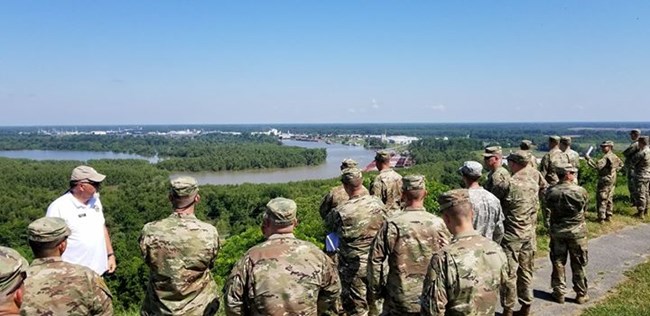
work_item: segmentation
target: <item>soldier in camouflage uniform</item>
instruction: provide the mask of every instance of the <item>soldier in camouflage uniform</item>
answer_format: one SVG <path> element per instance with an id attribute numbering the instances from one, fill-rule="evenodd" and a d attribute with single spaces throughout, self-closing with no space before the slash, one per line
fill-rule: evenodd
<path id="1" fill-rule="evenodd" d="M 532 289 L 534 256 L 536 248 L 536 231 L 537 213 L 539 206 L 539 197 L 545 189 L 546 184 L 537 170 L 533 169 L 527 165 L 531 155 L 524 151 L 518 151 L 508 156 L 508 164 L 513 173 L 508 185 L 503 211 L 505 216 L 504 227 L 505 233 L 501 244 L 508 259 L 509 273 L 506 286 L 501 288 L 501 299 L 505 316 L 512 315 L 517 298 L 522 305 L 519 315 L 528 315 L 533 299 Z"/>
<path id="2" fill-rule="evenodd" d="M 646 214 L 647 216 L 650 191 L 649 184 L 650 186 L 650 147 L 648 147 L 648 136 L 640 136 L 638 139 L 638 150 L 630 159 L 630 167 L 633 168 L 635 192 L 634 196 L 635 206 L 637 209 L 637 216 L 643 219 Z"/>
<path id="3" fill-rule="evenodd" d="M 546 203 L 550 208 L 550 258 L 552 265 L 551 285 L 553 289 L 552 297 L 559 303 L 564 303 L 566 287 L 565 282 L 565 267 L 568 253 L 571 263 L 573 288 L 576 293 L 576 303 L 582 304 L 588 301 L 587 290 L 587 282 L 585 270 L 588 261 L 587 240 L 587 228 L 585 222 L 585 212 L 588 205 L 588 194 L 586 190 L 574 183 L 574 177 L 578 170 L 572 164 L 562 164 L 555 167 L 558 175 L 561 179 L 560 183 L 549 188 L 546 195 Z"/>
<path id="4" fill-rule="evenodd" d="M 322 199 L 319 210 L 321 217 L 324 221 L 328 218 L 329 213 L 337 207 L 342 204 L 349 199 L 348 195 L 345 191 L 342 184 L 338 186 L 333 188 L 332 188 L 326 196 Z M 341 171 L 348 168 L 356 168 L 358 164 L 356 161 L 348 158 L 343 160 L 340 167 Z M 325 222 L 326 229 L 329 231 L 333 231 L 335 229 L 329 223 Z M 363 186 L 364 192 L 361 194 L 365 195 L 369 194 L 368 190 Z"/>
<path id="5" fill-rule="evenodd" d="M 424 200 L 427 194 L 424 175 L 410 175 L 403 178 L 402 192 L 403 200 L 405 205 L 404 209 L 386 220 L 374 239 L 368 260 L 368 306 L 375 306 L 375 301 L 378 297 L 384 299 L 382 315 L 419 315 L 420 311 L 419 297 L 422 290 L 422 281 L 426 273 L 429 258 L 440 248 L 449 243 L 450 235 L 442 219 L 426 211 L 424 207 Z M 383 271 L 386 260 L 388 264 L 388 271 Z"/>
<path id="6" fill-rule="evenodd" d="M 503 167 L 502 158 L 502 150 L 500 146 L 491 146 L 485 148 L 485 152 L 482 154 L 486 168 L 490 170 L 487 176 L 487 180 L 484 186 L 486 190 L 495 195 L 501 202 L 503 206 L 507 192 L 507 188 L 510 175 L 507 169 Z"/>
<path id="7" fill-rule="evenodd" d="M 532 147 L 534 146 L 533 142 L 530 140 L 522 140 L 519 146 L 521 151 L 522 150 L 527 151 L 531 154 L 531 158 L 529 162 L 529 166 L 535 169 L 539 169 L 538 168 L 537 158 L 533 155 L 532 151 Z"/>
<path id="8" fill-rule="evenodd" d="M 331 221 L 336 228 L 336 232 L 340 239 L 339 260 L 338 268 L 341 281 L 343 307 L 348 316 L 367 315 L 369 311 L 366 292 L 368 283 L 367 272 L 368 256 L 373 239 L 381 227 L 386 217 L 386 208 L 379 198 L 372 195 L 362 195 L 363 180 L 361 170 L 354 168 L 344 169 L 341 180 L 350 199 L 331 213 Z"/>
<path id="9" fill-rule="evenodd" d="M 559 147 L 561 151 L 567 155 L 570 164 L 579 170 L 580 160 L 580 155 L 575 151 L 571 149 L 571 145 L 572 141 L 571 137 L 567 136 L 561 136 Z M 578 174 L 576 173 L 573 182 L 578 185 Z"/>
<path id="10" fill-rule="evenodd" d="M 504 217 L 499 199 L 491 193 L 480 186 L 478 182 L 482 174 L 482 167 L 480 163 L 475 161 L 466 161 L 459 170 L 464 184 L 464 187 L 468 189 L 474 215 L 473 220 L 473 226 L 475 230 L 485 237 L 491 239 L 499 244 L 503 236 L 503 225 Z"/>
<path id="11" fill-rule="evenodd" d="M 550 136 L 548 142 L 549 152 L 543 156 L 539 166 L 541 174 L 549 185 L 557 184 L 559 180 L 554 170 L 553 165 L 570 162 L 569 156 L 565 153 L 559 148 L 559 143 L 561 138 L 558 136 Z"/>
<path id="12" fill-rule="evenodd" d="M 634 169 L 631 165 L 631 159 L 638 151 L 638 139 L 640 135 L 640 129 L 634 129 L 630 131 L 630 138 L 633 142 L 624 150 L 623 155 L 625 158 L 625 171 L 627 179 L 627 183 L 631 204 L 634 206 L 638 205 L 635 199 L 636 190 L 635 185 L 635 178 Z"/>
<path id="13" fill-rule="evenodd" d="M 228 316 L 242 315 L 246 316 L 321 315 L 339 315 L 340 285 L 338 275 L 332 262 L 324 253 L 311 243 L 294 238 L 293 231 L 297 224 L 296 213 L 297 206 L 294 201 L 283 198 L 274 198 L 266 206 L 262 228 L 266 241 L 249 249 L 233 268 L 224 290 L 225 296 L 225 309 Z"/>
<path id="14" fill-rule="evenodd" d="M 141 253 L 150 270 L 150 275 L 141 315 L 215 315 L 219 307 L 218 288 L 210 272 L 218 253 L 220 244 L 218 233 L 215 227 L 196 218 L 194 212 L 195 206 L 200 200 L 198 182 L 193 177 L 179 177 L 171 181 L 169 197 L 173 210 L 172 214 L 164 219 L 148 223 L 143 227 L 139 241 Z"/>
<path id="15" fill-rule="evenodd" d="M 598 170 L 599 179 L 597 186 L 597 201 L 598 221 L 602 223 L 604 221 L 610 221 L 613 214 L 613 197 L 616 184 L 617 173 L 623 166 L 623 162 L 612 151 L 614 145 L 612 141 L 604 141 L 600 146 L 604 156 L 596 162 L 589 156 L 586 157 L 588 165 Z"/>
<path id="16" fill-rule="evenodd" d="M 27 261 L 16 251 L 7 247 L 0 246 L 0 315 L 19 315 L 20 307 L 22 305 L 24 292 L 24 282 L 26 278 L 26 272 L 28 265 Z"/>
<path id="17" fill-rule="evenodd" d="M 494 315 L 498 299 L 499 288 L 503 286 L 508 276 L 507 258 L 500 246 L 491 240 L 482 236 L 472 228 L 472 211 L 468 191 L 464 189 L 457 189 L 442 194 L 438 199 L 445 223 L 453 235 L 450 245 L 437 252 L 432 256 L 424 282 L 421 298 L 421 315 Z"/>
<path id="18" fill-rule="evenodd" d="M 376 166 L 380 173 L 376 176 L 371 185 L 369 192 L 371 195 L 379 197 L 384 204 L 390 215 L 401 209 L 401 197 L 402 177 L 390 167 L 390 163 L 391 153 L 387 151 L 383 150 L 377 152 L 375 158 Z"/>
<path id="19" fill-rule="evenodd" d="M 27 272 L 28 277 L 25 283 L 25 293 L 21 313 L 28 315 L 113 315 L 111 294 L 103 279 L 96 273 L 87 267 L 62 261 L 61 255 L 67 247 L 67 239 L 71 232 L 64 219 L 53 217 L 45 217 L 28 224 L 28 233 L 29 243 L 36 259 L 32 263 Z"/>

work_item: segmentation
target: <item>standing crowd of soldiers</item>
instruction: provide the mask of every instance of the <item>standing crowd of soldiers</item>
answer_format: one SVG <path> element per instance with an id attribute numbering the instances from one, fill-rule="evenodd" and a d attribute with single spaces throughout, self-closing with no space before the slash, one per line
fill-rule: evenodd
<path id="1" fill-rule="evenodd" d="M 437 197 L 442 216 L 431 214 L 423 207 L 427 193 L 425 177 L 420 175 L 401 176 L 390 168 L 390 152 L 377 152 L 375 160 L 379 172 L 368 189 L 364 188 L 362 172 L 354 161 L 346 158 L 341 165 L 341 186 L 332 189 L 322 200 L 320 214 L 328 231 L 325 251 L 294 236 L 293 232 L 298 223 L 296 202 L 285 198 L 275 198 L 266 204 L 261 228 L 265 241 L 249 249 L 233 268 L 223 290 L 223 300 L 211 274 L 220 246 L 219 236 L 215 227 L 196 218 L 194 208 L 201 200 L 197 180 L 188 176 L 172 180 L 168 197 L 173 211 L 169 217 L 144 225 L 139 242 L 141 253 L 151 273 L 140 315 L 215 315 L 221 304 L 228 315 L 494 315 L 500 297 L 503 315 L 529 315 L 533 298 L 532 284 L 535 252 L 537 248 L 536 227 L 540 207 L 544 225 L 550 233 L 550 248 L 552 297 L 559 303 L 566 301 L 565 268 L 568 256 L 571 265 L 573 287 L 578 305 L 589 301 L 585 270 L 588 260 L 585 214 L 588 204 L 588 192 L 577 184 L 579 155 L 571 149 L 571 137 L 550 136 L 549 151 L 538 164 L 531 152 L 532 142 L 523 140 L 519 150 L 504 157 L 499 146 L 485 147 L 482 163 L 467 160 L 458 170 L 465 188 L 448 191 Z M 28 228 L 28 240 L 35 258 L 31 265 L 13 249 L 0 246 L 0 315 L 68 315 L 112 315 L 112 295 L 100 274 L 115 271 L 116 265 L 97 192 L 105 176 L 86 166 L 73 169 L 69 191 L 50 205 L 47 216 L 33 221 Z M 634 130 L 630 133 L 633 143 L 624 151 L 626 172 L 633 205 L 642 219 L 647 214 L 650 176 L 650 151 L 647 137 Z M 612 151 L 613 142 L 606 141 L 601 144 L 602 158 L 596 162 L 586 155 L 588 165 L 598 170 L 597 209 L 599 222 L 611 221 L 616 174 L 624 164 Z M 479 185 L 484 165 L 489 171 L 484 188 Z M 505 157 L 509 170 L 502 166 Z M 522 307 L 514 312 L 517 301 Z"/>

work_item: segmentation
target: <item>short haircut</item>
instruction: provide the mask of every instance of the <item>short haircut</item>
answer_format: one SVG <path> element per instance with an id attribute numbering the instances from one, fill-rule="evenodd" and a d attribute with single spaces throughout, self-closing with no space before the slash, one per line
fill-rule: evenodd
<path id="1" fill-rule="evenodd" d="M 67 239 L 67 237 L 62 238 L 62 239 L 50 242 L 39 242 L 31 240 L 28 241 L 33 253 L 37 257 L 47 257 L 52 255 L 52 251 L 61 243 Z"/>
<path id="2" fill-rule="evenodd" d="M 467 218 L 471 218 L 472 206 L 471 204 L 468 200 L 467 203 L 463 203 L 456 205 L 455 205 L 444 210 L 443 213 L 446 214 L 452 218 L 456 219 Z"/>
<path id="3" fill-rule="evenodd" d="M 408 199 L 411 200 L 417 200 L 421 198 L 425 195 L 426 190 L 422 189 L 418 190 L 411 190 L 403 191 L 403 192 Z"/>

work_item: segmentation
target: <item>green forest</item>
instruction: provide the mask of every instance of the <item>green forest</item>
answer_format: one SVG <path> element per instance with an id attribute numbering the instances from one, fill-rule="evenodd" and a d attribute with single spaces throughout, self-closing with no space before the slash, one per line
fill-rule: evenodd
<path id="1" fill-rule="evenodd" d="M 106 280 L 114 294 L 114 307 L 120 312 L 137 310 L 141 302 L 148 276 L 148 271 L 140 255 L 137 243 L 140 231 L 145 223 L 166 217 L 171 211 L 167 198 L 169 176 L 174 167 L 161 167 L 142 160 L 95 160 L 87 163 L 107 175 L 101 194 L 107 225 L 110 230 L 118 264 L 117 272 Z M 299 222 L 296 233 L 299 238 L 311 241 L 320 247 L 326 233 L 318 212 L 320 201 L 330 188 L 339 184 L 338 179 L 293 182 L 280 184 L 202 185 L 200 191 L 202 199 L 197 208 L 197 217 L 215 225 L 224 241 L 213 272 L 218 283 L 222 285 L 232 266 L 249 247 L 261 241 L 260 225 L 262 208 L 270 199 L 281 196 L 293 199 L 297 202 Z M 4 194 L 0 196 L 0 244 L 15 248 L 28 258 L 32 257 L 27 244 L 26 227 L 32 221 L 43 216 L 48 204 L 66 191 L 71 170 L 81 163 L 76 161 L 36 161 L 0 158 L 0 185 Z M 438 207 L 434 197 L 446 190 L 460 186 L 461 181 L 457 171 L 463 160 L 480 160 L 479 154 L 486 142 L 460 138 L 446 140 L 427 138 L 410 145 L 409 150 L 419 164 L 411 168 L 398 170 L 402 175 L 418 173 L 426 175 L 429 194 L 426 204 L 429 211 L 437 212 Z M 597 173 L 583 165 L 580 171 L 580 180 L 590 192 L 594 191 Z M 249 147 L 277 146 L 272 142 L 262 141 Z M 367 186 L 376 173 L 366 173 L 363 178 Z M 253 151 L 255 156 L 266 159 L 264 151 Z M 240 155 L 247 149 L 236 151 L 238 146 L 231 147 L 225 146 Z M 171 162 L 185 163 L 183 159 L 193 159 L 191 155 Z M 619 186 L 625 182 L 625 177 L 619 177 Z M 545 230 L 540 226 L 537 231 L 542 234 Z M 617 195 L 617 200 L 626 199 L 621 195 Z"/>

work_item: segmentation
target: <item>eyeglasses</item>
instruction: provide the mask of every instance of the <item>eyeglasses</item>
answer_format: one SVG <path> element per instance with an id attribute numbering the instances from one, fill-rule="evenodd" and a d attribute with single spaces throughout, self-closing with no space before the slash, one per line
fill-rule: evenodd
<path id="1" fill-rule="evenodd" d="M 99 190 L 101 187 L 101 182 L 86 181 L 82 181 L 79 183 L 85 184 L 89 184 L 95 188 L 97 190 Z"/>

